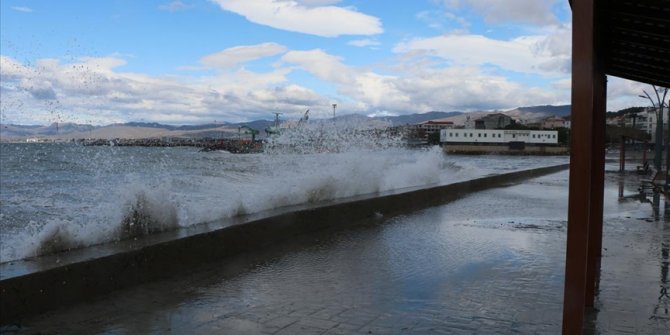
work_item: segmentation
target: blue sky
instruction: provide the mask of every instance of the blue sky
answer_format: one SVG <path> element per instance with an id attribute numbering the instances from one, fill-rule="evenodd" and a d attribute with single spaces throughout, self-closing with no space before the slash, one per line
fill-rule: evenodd
<path id="1" fill-rule="evenodd" d="M 210 122 L 214 120 L 243 121 L 271 117 L 276 110 L 296 119 L 309 107 L 315 117 L 328 117 L 331 103 L 338 103 L 339 112 L 369 115 L 395 115 L 433 111 L 512 109 L 519 106 L 569 103 L 571 16 L 566 0 L 412 0 L 402 1 L 292 0 L 105 0 L 93 1 L 3 0 L 0 4 L 0 94 L 0 122 L 42 124 L 54 122 L 102 123 L 140 121 L 185 124 Z M 638 85 L 620 80 L 610 80 L 611 110 L 634 104 Z"/>

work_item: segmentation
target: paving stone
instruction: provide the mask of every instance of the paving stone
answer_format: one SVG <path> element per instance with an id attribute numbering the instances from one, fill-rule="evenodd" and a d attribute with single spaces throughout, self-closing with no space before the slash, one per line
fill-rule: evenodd
<path id="1" fill-rule="evenodd" d="M 280 316 L 273 319 L 267 321 L 262 324 L 267 327 L 272 328 L 282 329 L 294 323 L 298 322 L 299 318 L 294 317 L 290 316 Z"/>
<path id="2" fill-rule="evenodd" d="M 304 335 L 315 335 L 322 334 L 328 330 L 326 330 L 321 328 L 317 328 L 300 325 L 299 323 L 295 323 L 283 329 L 274 334 L 279 335 L 295 335 L 299 334 Z"/>

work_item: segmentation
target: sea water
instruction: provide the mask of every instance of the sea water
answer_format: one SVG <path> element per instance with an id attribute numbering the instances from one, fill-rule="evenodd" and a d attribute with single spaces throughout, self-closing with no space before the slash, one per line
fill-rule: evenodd
<path id="1" fill-rule="evenodd" d="M 61 250 L 89 246 L 128 238 L 128 228 L 138 216 L 148 218 L 152 224 L 142 232 L 150 233 L 297 204 L 311 203 L 418 186 L 432 186 L 466 180 L 487 175 L 567 162 L 567 157 L 493 156 L 466 156 L 446 155 L 437 147 L 414 149 L 405 147 L 394 141 L 370 141 L 360 138 L 355 141 L 338 140 L 339 146 L 325 145 L 323 141 L 307 150 L 303 147 L 286 145 L 280 139 L 261 154 L 233 154 L 225 152 L 202 152 L 193 147 L 138 147 L 84 146 L 71 143 L 38 144 L 34 143 L 0 144 L 0 263 L 32 257 Z"/>

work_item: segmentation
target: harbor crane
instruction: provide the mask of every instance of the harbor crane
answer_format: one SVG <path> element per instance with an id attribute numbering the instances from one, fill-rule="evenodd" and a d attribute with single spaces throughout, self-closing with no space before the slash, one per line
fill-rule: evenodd
<path id="1" fill-rule="evenodd" d="M 243 131 L 245 135 L 246 134 L 251 134 L 252 138 L 252 142 L 256 141 L 255 140 L 256 135 L 259 134 L 259 131 L 248 126 L 244 125 L 238 128 L 238 138 Z"/>

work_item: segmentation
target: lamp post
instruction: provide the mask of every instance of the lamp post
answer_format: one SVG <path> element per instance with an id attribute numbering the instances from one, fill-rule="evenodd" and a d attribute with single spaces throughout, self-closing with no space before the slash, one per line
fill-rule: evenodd
<path id="1" fill-rule="evenodd" d="M 656 88 L 653 84 L 652 86 L 655 92 L 659 102 L 655 102 L 647 92 L 643 90 L 645 95 L 639 95 L 639 97 L 648 99 L 655 110 L 656 108 L 656 124 L 655 145 L 654 166 L 657 171 L 661 171 L 662 159 L 662 151 L 664 142 L 663 129 L 663 111 L 665 96 L 668 93 L 666 88 L 662 100 L 660 97 Z M 666 164 L 667 166 L 667 159 Z"/>
<path id="2" fill-rule="evenodd" d="M 335 102 L 333 105 L 332 103 L 333 111 L 333 120 L 335 120 L 336 115 L 336 111 L 337 105 Z"/>

